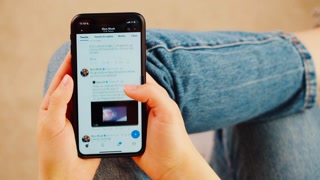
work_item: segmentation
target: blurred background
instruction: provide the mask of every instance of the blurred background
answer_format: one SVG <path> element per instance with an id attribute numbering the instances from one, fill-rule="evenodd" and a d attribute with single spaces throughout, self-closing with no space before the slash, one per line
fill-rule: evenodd
<path id="1" fill-rule="evenodd" d="M 129 1 L 109 0 L 93 0 L 89 1 L 77 0 L 64 1 L 60 0 L 44 0 L 40 1 L 32 0 L 25 1 L 11 0 L 0 0 L 0 66 L 4 73 L 0 78 L 0 123 L 0 135 L 1 139 L 0 146 L 0 179 L 37 179 L 36 123 L 37 119 L 37 110 L 42 98 L 42 94 L 44 79 L 48 62 L 51 56 L 57 48 L 69 39 L 69 25 L 73 16 L 79 13 L 90 12 L 117 12 L 134 11 L 143 14 L 147 23 L 147 28 L 180 29 L 194 31 L 219 30 L 229 30 L 260 31 L 282 30 L 286 32 L 298 31 L 312 27 L 313 23 L 312 12 L 316 6 L 320 6 L 320 0 L 226 0 L 222 1 L 214 0 L 165 0 L 157 1 L 133 0 Z"/>

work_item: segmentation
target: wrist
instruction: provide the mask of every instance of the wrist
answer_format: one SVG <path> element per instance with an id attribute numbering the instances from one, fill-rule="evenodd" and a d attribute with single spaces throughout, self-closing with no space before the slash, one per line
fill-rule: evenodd
<path id="1" fill-rule="evenodd" d="M 205 160 L 199 153 L 195 148 L 193 148 L 191 153 L 191 151 L 185 155 L 185 157 L 181 163 L 176 165 L 176 166 L 169 170 L 159 178 L 159 180 L 172 179 L 204 179 L 202 180 L 211 179 L 209 180 L 216 179 L 220 179 Z"/>
<path id="2" fill-rule="evenodd" d="M 39 175 L 39 180 L 68 180 L 72 179 L 83 180 L 93 179 L 94 175 L 95 175 L 96 171 L 95 165 L 87 164 L 89 165 L 77 166 L 73 166 L 72 168 L 70 164 L 69 167 L 62 164 L 55 163 L 59 166 L 57 166 L 46 164 L 45 166 L 40 164 Z M 84 162 L 80 162 L 78 163 L 82 163 Z"/>

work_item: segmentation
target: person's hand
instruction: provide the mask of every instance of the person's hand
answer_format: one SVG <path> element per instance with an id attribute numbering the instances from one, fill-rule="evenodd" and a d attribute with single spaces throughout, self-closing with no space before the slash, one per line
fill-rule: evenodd
<path id="1" fill-rule="evenodd" d="M 130 97 L 138 101 L 146 103 L 149 110 L 147 134 L 146 150 L 143 155 L 137 157 L 133 157 L 133 160 L 153 179 L 212 179 L 216 178 L 219 179 L 211 168 L 194 147 L 186 131 L 180 111 L 176 103 L 170 98 L 165 90 L 161 87 L 149 76 L 147 76 L 147 83 L 143 85 L 126 85 L 124 89 L 126 94 Z"/>
<path id="2" fill-rule="evenodd" d="M 37 134 L 38 138 L 39 175 L 39 179 L 92 179 L 100 162 L 100 159 L 82 159 L 78 157 L 74 133 L 72 126 L 69 120 L 66 118 L 67 106 L 71 98 L 73 89 L 73 81 L 69 74 L 71 73 L 71 57 L 69 53 L 60 67 L 53 80 L 41 104 L 38 116 L 38 130 Z"/>
<path id="3" fill-rule="evenodd" d="M 195 179 L 193 178 L 211 179 L 216 175 L 193 146 L 186 132 L 180 112 L 176 104 L 168 96 L 165 90 L 160 87 L 149 75 L 147 79 L 147 84 L 136 86 L 126 86 L 125 91 L 128 96 L 142 102 L 146 102 L 149 109 L 149 119 L 146 152 L 141 156 L 132 158 L 152 179 L 182 178 Z M 46 94 L 39 110 L 38 125 L 39 179 L 92 179 L 100 162 L 100 159 L 82 159 L 78 157 L 74 133 L 71 123 L 66 116 L 68 103 L 71 97 L 73 89 L 73 81 L 69 74 L 71 73 L 71 57 L 69 53 L 56 74 Z"/>

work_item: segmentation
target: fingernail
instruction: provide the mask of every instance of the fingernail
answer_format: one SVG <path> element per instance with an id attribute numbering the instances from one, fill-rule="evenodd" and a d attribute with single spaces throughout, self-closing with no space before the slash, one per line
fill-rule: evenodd
<path id="1" fill-rule="evenodd" d="M 125 85 L 124 88 L 126 91 L 135 91 L 137 89 L 137 85 Z"/>
<path id="2" fill-rule="evenodd" d="M 63 78 L 61 82 L 61 85 L 65 86 L 63 87 L 67 86 L 69 82 L 70 76 L 66 74 Z"/>

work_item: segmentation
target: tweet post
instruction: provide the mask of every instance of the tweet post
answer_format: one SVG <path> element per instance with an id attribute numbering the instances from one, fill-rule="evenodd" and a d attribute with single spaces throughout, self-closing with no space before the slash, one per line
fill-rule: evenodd
<path id="1" fill-rule="evenodd" d="M 141 72 L 141 36 L 139 32 L 129 32 L 131 33 L 83 34 L 77 34 L 77 63 L 78 118 L 80 149 L 83 154 L 115 153 L 124 152 L 134 152 L 139 150 L 142 145 L 141 136 L 142 104 L 126 96 L 123 89 L 125 84 L 141 84 L 142 79 Z"/>

